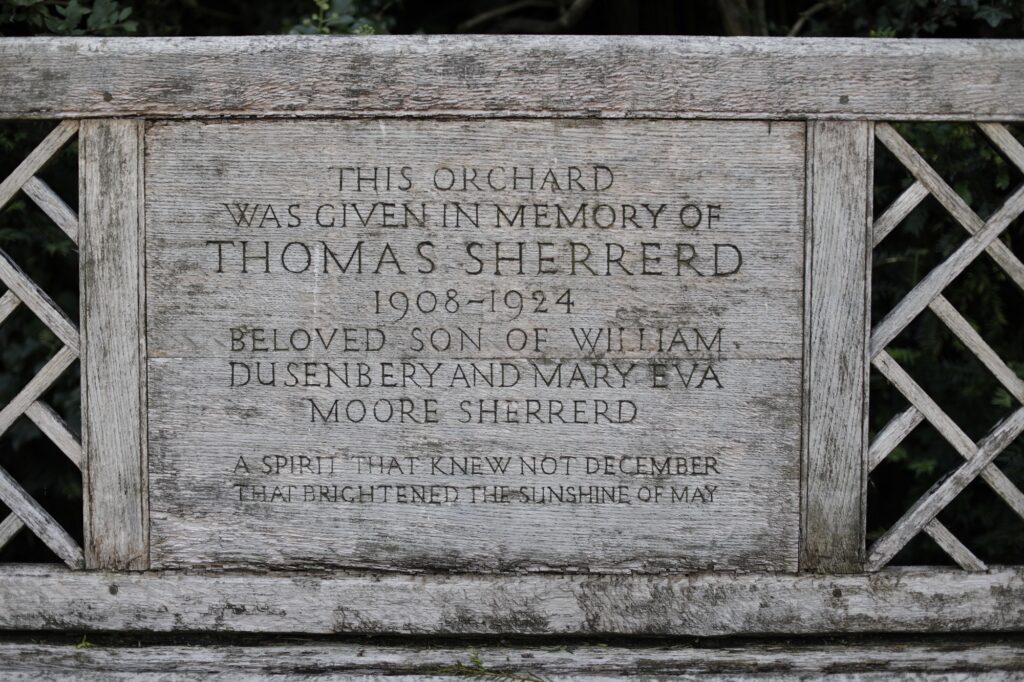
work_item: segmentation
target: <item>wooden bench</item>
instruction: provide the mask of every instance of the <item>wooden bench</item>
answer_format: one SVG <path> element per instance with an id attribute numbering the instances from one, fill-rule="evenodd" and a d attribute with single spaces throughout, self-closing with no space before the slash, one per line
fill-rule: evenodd
<path id="1" fill-rule="evenodd" d="M 21 531 L 36 534 L 66 565 L 0 565 L 0 630 L 45 632 L 54 639 L 39 645 L 19 635 L 0 645 L 0 666 L 21 675 L 133 675 L 176 667 L 181 674 L 204 667 L 241 675 L 316 668 L 354 674 L 481 674 L 492 669 L 533 670 L 537 674 L 802 673 L 1021 672 L 1024 658 L 1018 634 L 1024 627 L 1024 566 L 988 566 L 935 518 L 961 491 L 979 479 L 1024 518 L 1024 495 L 993 462 L 1024 430 L 1024 382 L 943 295 L 944 289 L 977 258 L 989 257 L 1024 290 L 1024 264 L 999 237 L 1024 211 L 1024 188 L 1017 188 L 991 217 L 981 219 L 889 122 L 973 121 L 1007 160 L 1024 173 L 1024 148 L 1003 124 L 1024 121 L 1024 43 L 1012 41 L 614 37 L 413 37 L 325 38 L 287 37 L 127 39 L 6 39 L 0 42 L 0 119 L 52 119 L 55 129 L 0 185 L 0 207 L 22 190 L 78 245 L 81 267 L 81 325 L 74 324 L 6 254 L 0 254 L 0 321 L 23 304 L 52 330 L 63 347 L 0 413 L 0 433 L 25 415 L 83 471 L 84 545 L 80 545 L 10 475 L 0 469 L 0 499 L 13 513 L 0 521 L 0 547 Z M 146 197 L 147 128 L 155 123 L 258 121 L 259 127 L 320 120 L 406 121 L 722 121 L 796 122 L 805 145 L 802 386 L 799 390 L 799 514 L 794 561 L 777 570 L 450 570 L 442 566 L 295 565 L 175 564 L 172 552 L 152 562 L 149 451 L 157 437 L 149 428 L 147 380 Z M 752 644 L 719 643 L 712 649 L 640 644 L 546 650 L 543 638 L 505 646 L 485 639 L 475 660 L 449 638 L 435 645 L 307 642 L 300 645 L 213 643 L 200 652 L 155 640 L 137 651 L 112 638 L 110 648 L 71 649 L 59 633 L 133 633 L 280 633 L 451 637 L 528 635 L 554 638 L 620 636 L 723 637 L 938 633 L 948 639 Z M 977 443 L 965 433 L 886 351 L 892 340 L 926 309 L 932 311 L 1018 402 L 1008 417 Z M 937 201 L 964 228 L 963 244 L 871 327 L 871 256 L 875 247 L 927 196 Z M 867 474 L 924 421 L 936 429 L 964 460 L 870 546 L 864 541 Z M 876 220 L 872 199 L 874 152 L 880 142 L 915 179 Z M 78 136 L 80 205 L 70 208 L 38 175 L 49 158 Z M 77 359 L 82 376 L 82 435 L 75 435 L 41 397 Z M 868 376 L 873 367 L 906 397 L 909 407 L 869 440 Z M 891 566 L 897 553 L 922 532 L 948 553 L 958 568 Z"/>

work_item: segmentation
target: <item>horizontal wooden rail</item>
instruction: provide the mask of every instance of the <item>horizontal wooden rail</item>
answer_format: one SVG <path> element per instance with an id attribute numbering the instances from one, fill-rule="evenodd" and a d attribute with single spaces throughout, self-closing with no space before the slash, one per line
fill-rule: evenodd
<path id="1" fill-rule="evenodd" d="M 259 116 L 436 116 L 542 116 L 896 119 L 1024 120 L 1024 40 L 942 40 L 532 36 L 412 36 L 364 37 L 260 36 L 256 37 L 104 39 L 72 38 L 11 38 L 0 41 L 0 118 Z"/>
<path id="2" fill-rule="evenodd" d="M 958 569 L 890 568 L 875 574 L 832 576 L 802 574 L 586 575 L 529 574 L 515 575 L 412 575 L 341 572 L 322 574 L 227 573 L 223 574 L 76 572 L 54 565 L 0 566 L 0 630 L 172 631 L 463 634 L 658 634 L 691 636 L 889 632 L 1011 631 L 1024 629 L 1024 567 L 995 569 L 982 573 L 964 573 Z"/>
<path id="3" fill-rule="evenodd" d="M 233 679 L 368 680 L 533 680 L 556 679 L 610 680 L 693 679 L 709 680 L 856 679 L 958 679 L 1012 679 L 1024 666 L 1024 639 L 1018 636 L 988 637 L 891 637 L 839 642 L 756 640 L 709 646 L 706 642 L 649 641 L 624 643 L 534 642 L 471 642 L 341 641 L 298 638 L 195 643 L 185 646 L 161 642 L 101 638 L 91 647 L 73 647 L 67 637 L 45 642 L 36 633 L 31 640 L 0 641 L 0 669 L 17 680 L 63 679 L 72 680 L 165 680 L 170 670 L 174 679 L 192 679 L 218 675 Z"/>

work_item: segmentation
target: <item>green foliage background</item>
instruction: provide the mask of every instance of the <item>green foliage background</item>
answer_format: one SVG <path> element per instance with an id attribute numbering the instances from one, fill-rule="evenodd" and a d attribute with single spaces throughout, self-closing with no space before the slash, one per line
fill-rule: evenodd
<path id="1" fill-rule="evenodd" d="M 185 35 L 565 32 L 606 34 L 755 35 L 1024 38 L 1024 4 L 1019 0 L 792 0 L 771 3 L 764 0 L 452 0 L 444 3 L 389 0 L 0 0 L 0 35 L 174 36 Z M 972 438 L 978 439 L 1015 408 L 1015 401 L 931 313 L 927 311 L 893 342 L 890 352 Z M 1022 180 L 1021 173 L 996 152 L 977 128 L 967 124 L 901 124 L 897 127 L 982 218 L 987 218 Z M 966 233 L 929 197 L 875 250 L 872 304 L 876 322 L 934 266 L 960 245 Z M 76 320 L 77 316 L 77 255 L 70 241 L 22 194 L 0 212 L 0 245 Z M 870 477 L 868 507 L 869 541 L 898 519 L 911 503 L 962 460 L 929 425 L 923 424 Z M 948 298 L 1019 375 L 1024 376 L 1024 294 L 984 255 L 945 292 Z M 23 417 L 0 442 L 0 462 L 61 522 L 81 540 L 81 479 L 76 469 Z M 1024 563 L 1024 523 L 980 481 L 972 485 L 938 518 L 982 558 L 992 563 Z M 0 404 L 9 400 L 59 347 L 57 340 L 29 313 L 22 309 L 0 328 Z M 54 125 L 47 122 L 0 122 L 0 176 L 9 173 Z M 879 214 L 913 180 L 881 145 L 877 145 L 875 203 Z M 42 175 L 72 207 L 77 203 L 76 151 L 72 143 Z M 44 397 L 76 430 L 80 427 L 77 365 Z M 871 429 L 876 432 L 907 403 L 879 377 L 872 376 Z M 24 531 L 0 553 L 0 560 L 48 561 L 57 560 L 32 534 Z M 950 563 L 928 538 L 920 537 L 897 557 L 897 563 Z M 1024 439 L 1018 439 L 996 462 L 1011 479 L 1024 488 Z M 1018 219 L 1002 239 L 1020 257 L 1024 257 L 1024 227 Z"/>

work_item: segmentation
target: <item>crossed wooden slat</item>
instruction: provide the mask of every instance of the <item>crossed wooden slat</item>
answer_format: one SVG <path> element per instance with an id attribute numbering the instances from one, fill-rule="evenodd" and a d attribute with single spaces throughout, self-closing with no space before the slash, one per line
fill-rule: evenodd
<path id="1" fill-rule="evenodd" d="M 904 396 L 911 406 L 893 418 L 877 435 L 869 447 L 869 468 L 874 468 L 926 419 L 966 461 L 934 486 L 869 549 L 867 567 L 874 571 L 884 566 L 917 534 L 924 531 L 965 570 L 986 570 L 986 566 L 935 517 L 977 477 L 983 480 L 1024 519 L 1024 495 L 993 462 L 999 454 L 1024 431 L 1024 380 L 1017 376 L 941 293 L 982 252 L 988 253 L 1024 291 L 1024 265 L 998 237 L 1024 210 L 1024 186 L 1015 191 L 987 221 L 983 221 L 889 124 L 876 124 L 876 135 L 916 179 L 874 223 L 873 244 L 878 245 L 929 193 L 972 235 L 965 243 L 924 278 L 872 331 L 870 342 L 872 363 Z M 924 308 L 929 308 L 985 366 L 1021 405 L 976 445 L 884 349 Z M 1024 147 L 1000 124 L 981 123 L 980 127 L 1008 159 L 1024 171 Z"/>
<path id="2" fill-rule="evenodd" d="M 60 417 L 40 398 L 75 360 L 79 353 L 79 332 L 74 324 L 4 251 L 0 249 L 0 279 L 9 289 L 0 299 L 0 324 L 20 305 L 25 304 L 65 344 L 11 401 L 0 410 L 0 437 L 22 415 L 27 416 L 77 466 L 81 466 L 81 444 Z M 63 121 L 49 134 L 0 185 L 0 209 L 21 189 L 77 244 L 79 217 L 36 174 L 45 164 L 79 129 L 76 121 Z M 0 468 L 0 499 L 12 512 L 0 524 L 0 549 L 26 526 L 70 566 L 78 569 L 84 565 L 83 552 L 67 532 L 4 469 Z"/>

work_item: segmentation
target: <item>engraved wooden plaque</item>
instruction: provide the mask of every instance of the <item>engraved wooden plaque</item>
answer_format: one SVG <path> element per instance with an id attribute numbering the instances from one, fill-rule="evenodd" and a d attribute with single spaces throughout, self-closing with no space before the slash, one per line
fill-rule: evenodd
<path id="1" fill-rule="evenodd" d="M 797 570 L 799 553 L 805 250 L 805 124 L 801 122 L 650 120 L 391 120 L 156 122 L 145 129 L 145 283 L 151 564 L 154 568 L 214 565 L 290 568 L 342 566 L 466 570 Z"/>

